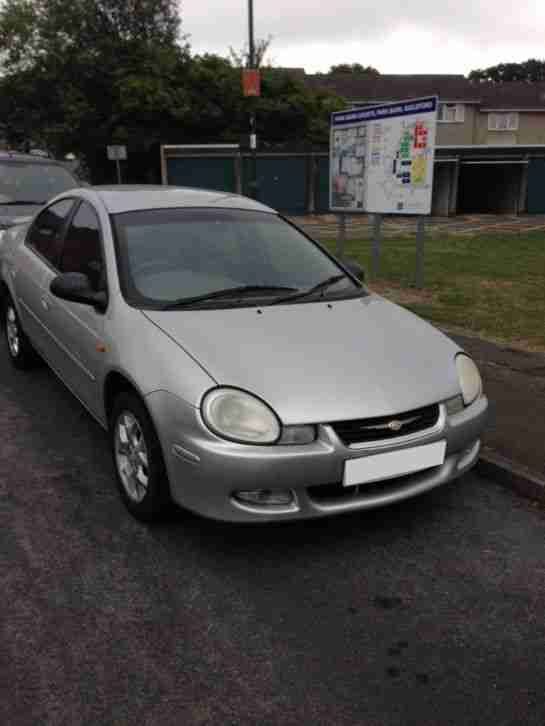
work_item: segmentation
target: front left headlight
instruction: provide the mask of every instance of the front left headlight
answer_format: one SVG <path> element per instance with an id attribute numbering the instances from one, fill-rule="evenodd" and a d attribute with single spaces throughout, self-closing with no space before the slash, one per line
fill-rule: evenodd
<path id="1" fill-rule="evenodd" d="M 204 397 L 201 408 L 203 418 L 208 427 L 215 433 L 224 438 L 242 443 L 255 444 L 271 444 L 276 443 L 280 436 L 281 426 L 277 416 L 266 404 L 255 396 L 235 388 L 223 387 L 211 390 Z"/>
<path id="2" fill-rule="evenodd" d="M 482 380 L 478 369 L 476 365 L 470 357 L 463 353 L 459 353 L 456 357 L 456 366 L 464 403 L 467 406 L 474 402 L 483 392 Z"/>

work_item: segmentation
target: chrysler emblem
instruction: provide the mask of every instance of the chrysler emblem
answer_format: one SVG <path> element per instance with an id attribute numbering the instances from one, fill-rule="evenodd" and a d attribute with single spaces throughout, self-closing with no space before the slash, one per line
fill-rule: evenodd
<path id="1" fill-rule="evenodd" d="M 397 432 L 402 428 L 403 424 L 403 422 L 399 420 L 391 420 L 387 425 L 388 429 L 392 431 L 393 432 Z"/>

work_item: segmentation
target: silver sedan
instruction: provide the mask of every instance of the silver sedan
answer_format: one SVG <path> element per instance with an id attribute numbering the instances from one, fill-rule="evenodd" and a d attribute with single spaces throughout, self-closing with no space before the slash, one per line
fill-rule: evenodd
<path id="1" fill-rule="evenodd" d="M 452 341 L 424 321 L 370 291 L 362 284 L 358 264 L 339 261 L 273 210 L 245 197 L 201 190 L 163 187 L 96 187 L 69 191 L 58 196 L 30 222 L 7 232 L 0 258 L 0 288 L 7 351 L 15 367 L 27 369 L 42 357 L 110 435 L 119 491 L 131 514 L 146 521 L 159 517 L 172 502 L 211 518 L 234 521 L 267 521 L 317 517 L 384 505 L 414 496 L 459 477 L 477 461 L 487 407 L 479 373 L 473 361 Z"/>

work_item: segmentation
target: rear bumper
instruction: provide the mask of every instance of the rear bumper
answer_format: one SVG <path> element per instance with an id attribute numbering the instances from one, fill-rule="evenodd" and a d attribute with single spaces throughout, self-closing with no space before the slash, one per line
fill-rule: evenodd
<path id="1" fill-rule="evenodd" d="M 235 522 L 275 521 L 312 518 L 387 505 L 419 494 L 448 482 L 462 475 L 474 465 L 478 458 L 480 436 L 486 422 L 487 400 L 484 396 L 459 414 L 444 419 L 441 427 L 419 438 L 401 445 L 395 442 L 358 450 L 344 446 L 330 426 L 320 425 L 318 439 L 312 444 L 301 446 L 250 446 L 226 441 L 212 434 L 202 422 L 199 411 L 166 392 L 156 392 L 147 396 L 147 403 L 157 428 L 162 446 L 173 498 L 179 505 L 210 518 Z M 446 453 L 443 465 L 379 483 L 342 487 L 345 460 L 426 444 L 446 440 Z M 257 506 L 239 502 L 234 495 L 235 491 L 256 489 L 279 490 L 293 490 L 294 500 L 290 506 Z"/>

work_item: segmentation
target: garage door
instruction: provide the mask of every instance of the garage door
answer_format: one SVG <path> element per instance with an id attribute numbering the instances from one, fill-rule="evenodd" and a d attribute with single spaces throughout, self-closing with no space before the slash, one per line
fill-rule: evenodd
<path id="1" fill-rule="evenodd" d="M 274 157 L 260 157 L 256 158 L 258 190 L 258 200 L 265 204 L 286 214 L 297 215 L 307 213 L 307 161 L 305 157 L 289 156 L 276 156 Z M 252 169 L 252 161 L 250 157 L 245 157 L 243 168 L 243 188 L 245 194 L 249 194 Z"/>
<path id="2" fill-rule="evenodd" d="M 226 157 L 192 157 L 185 157 L 170 158 L 167 162 L 167 178 L 169 184 L 224 191 L 234 193 L 236 190 L 235 159 Z"/>

